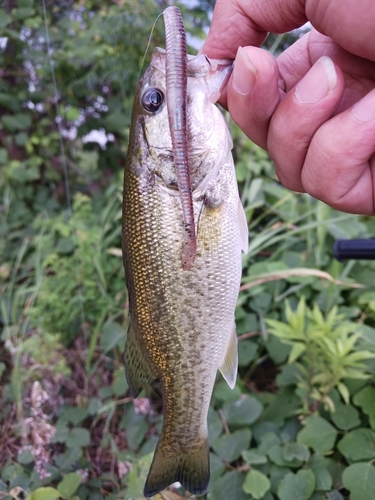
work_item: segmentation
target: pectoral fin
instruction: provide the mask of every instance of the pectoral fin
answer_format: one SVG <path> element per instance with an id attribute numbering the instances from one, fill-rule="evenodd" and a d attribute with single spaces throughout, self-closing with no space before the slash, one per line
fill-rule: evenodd
<path id="1" fill-rule="evenodd" d="M 125 348 L 125 374 L 130 390 L 132 397 L 136 398 L 148 383 L 149 383 L 156 378 L 153 373 L 146 359 L 145 358 L 138 339 L 130 322 Z"/>
<path id="2" fill-rule="evenodd" d="M 240 238 L 241 248 L 244 253 L 248 253 L 248 226 L 244 209 L 241 202 L 240 198 L 238 198 L 238 216 L 239 226 Z"/>
<path id="3" fill-rule="evenodd" d="M 230 339 L 225 356 L 219 368 L 219 370 L 231 389 L 233 389 L 235 385 L 236 381 L 238 365 L 237 339 L 235 325 L 233 322 L 233 326 Z"/>

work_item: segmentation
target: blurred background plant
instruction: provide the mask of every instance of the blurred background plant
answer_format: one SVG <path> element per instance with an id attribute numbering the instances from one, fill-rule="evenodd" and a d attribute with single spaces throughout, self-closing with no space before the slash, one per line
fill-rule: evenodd
<path id="1" fill-rule="evenodd" d="M 120 0 L 116 2 L 61 0 L 41 2 L 29 0 L 4 0 L 0 7 L 0 426 L 0 499 L 142 499 L 142 490 L 162 422 L 160 393 L 157 383 L 146 389 L 137 401 L 128 396 L 122 361 L 127 325 L 127 296 L 121 258 L 121 187 L 134 89 L 153 22 L 169 2 L 161 0 Z M 239 343 L 239 377 L 233 392 L 218 376 L 209 414 L 212 478 L 208 495 L 201 497 L 213 499 L 317 500 L 370 499 L 375 491 L 375 389 L 374 385 L 375 325 L 375 262 L 337 262 L 331 257 L 334 238 L 370 237 L 375 231 L 374 219 L 340 213 L 304 195 L 289 192 L 279 184 L 268 155 L 249 141 L 235 125 L 231 123 L 238 182 L 249 225 L 251 248 L 243 260 L 243 282 L 236 312 Z M 191 44 L 196 45 L 205 35 L 214 1 L 199 0 L 180 5 Z M 265 48 L 277 54 L 301 36 L 300 32 L 268 37 Z M 152 45 L 164 46 L 163 25 L 158 21 L 152 36 Z M 178 486 L 156 497 L 170 500 L 182 497 Z M 50 73 L 53 64 L 57 88 Z"/>

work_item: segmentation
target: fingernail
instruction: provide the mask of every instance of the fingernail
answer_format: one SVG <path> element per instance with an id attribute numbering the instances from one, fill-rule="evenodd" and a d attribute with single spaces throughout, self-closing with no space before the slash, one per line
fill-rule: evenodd
<path id="1" fill-rule="evenodd" d="M 295 92 L 296 99 L 301 103 L 313 103 L 325 97 L 329 92 L 335 88 L 337 81 L 337 75 L 333 61 L 328 56 L 322 56 L 313 66 L 296 87 Z"/>
<path id="2" fill-rule="evenodd" d="M 233 81 L 232 79 L 233 88 L 239 93 L 245 96 L 249 94 L 254 86 L 256 79 L 257 71 L 255 67 L 252 63 L 245 49 L 239 47 L 236 57 L 233 72 Z"/>
<path id="3" fill-rule="evenodd" d="M 369 121 L 375 119 L 375 89 L 374 89 L 358 102 L 354 105 L 351 111 L 357 119 L 364 122 Z"/>

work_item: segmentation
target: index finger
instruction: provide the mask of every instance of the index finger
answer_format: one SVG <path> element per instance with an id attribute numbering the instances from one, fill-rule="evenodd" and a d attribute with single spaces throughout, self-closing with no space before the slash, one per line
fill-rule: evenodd
<path id="1" fill-rule="evenodd" d="M 239 46 L 260 46 L 264 41 L 270 31 L 277 33 L 286 32 L 301 26 L 307 22 L 303 3 L 296 0 L 267 0 L 254 0 L 250 1 L 232 0 L 217 0 L 209 33 L 200 53 L 205 53 L 208 57 L 219 59 L 223 58 L 234 59 Z"/>

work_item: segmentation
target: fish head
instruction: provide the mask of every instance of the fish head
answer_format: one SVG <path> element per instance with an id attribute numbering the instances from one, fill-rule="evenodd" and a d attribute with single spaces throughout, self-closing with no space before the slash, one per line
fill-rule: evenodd
<path id="1" fill-rule="evenodd" d="M 202 190 L 217 169 L 224 151 L 230 150 L 232 146 L 231 138 L 225 118 L 215 104 L 219 98 L 223 87 L 228 80 L 232 70 L 233 64 L 230 60 L 212 60 L 203 55 L 196 56 L 188 56 L 187 99 L 187 123 L 186 138 L 188 146 L 188 157 L 192 191 Z M 141 135 L 140 140 L 147 147 L 149 159 L 146 166 L 155 176 L 156 181 L 164 187 L 177 191 L 177 182 L 174 163 L 166 95 L 166 55 L 164 49 L 156 48 L 153 53 L 150 65 L 138 85 L 134 105 L 134 111 Z"/>

